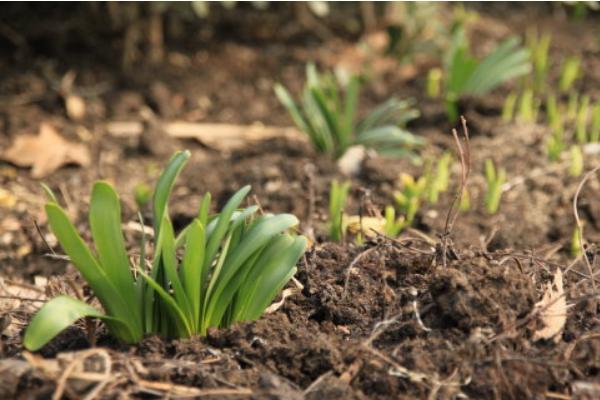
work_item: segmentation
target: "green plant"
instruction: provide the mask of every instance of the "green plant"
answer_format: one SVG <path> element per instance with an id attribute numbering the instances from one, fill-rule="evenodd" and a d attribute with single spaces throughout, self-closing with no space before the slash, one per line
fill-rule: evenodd
<path id="1" fill-rule="evenodd" d="M 413 150 L 424 142 L 415 136 L 405 129 L 406 123 L 420 115 L 410 101 L 400 101 L 396 99 L 390 99 L 376 108 L 362 120 L 356 123 L 360 82 L 358 75 L 351 76 L 342 93 L 333 74 L 319 74 L 314 64 L 308 64 L 306 70 L 307 77 L 300 103 L 296 103 L 286 88 L 277 83 L 274 89 L 278 98 L 288 111 L 297 127 L 307 135 L 315 148 L 320 152 L 330 154 L 336 159 L 342 156 L 350 146 L 359 145 L 374 149 L 382 155 L 396 157 L 407 156 L 417 160 L 419 159 Z"/>
<path id="2" fill-rule="evenodd" d="M 569 174 L 574 177 L 578 177 L 583 173 L 584 165 L 584 160 L 582 152 L 580 146 L 574 145 L 570 147 L 570 157 Z"/>
<path id="3" fill-rule="evenodd" d="M 333 180 L 330 187 L 329 202 L 329 236 L 331 240 L 336 241 L 342 240 L 344 235 L 343 228 L 343 214 L 349 190 L 351 185 L 349 181 L 343 182 L 341 185 L 337 180 Z"/>
<path id="4" fill-rule="evenodd" d="M 93 188 L 90 207 L 90 227 L 97 255 L 87 246 L 52 193 L 48 191 L 50 199 L 45 207 L 49 224 L 65 252 L 87 282 L 104 309 L 104 313 L 82 301 L 61 295 L 46 303 L 33 318 L 25 333 L 24 344 L 28 350 L 37 350 L 68 326 L 83 317 L 101 318 L 115 337 L 127 343 L 139 342 L 146 334 L 158 334 L 170 337 L 188 337 L 194 335 L 205 335 L 209 327 L 229 327 L 233 322 L 257 319 L 296 271 L 295 265 L 306 245 L 306 238 L 284 233 L 299 222 L 290 214 L 256 216 L 257 206 L 237 210 L 250 189 L 249 185 L 242 188 L 229 199 L 220 214 L 209 216 L 210 194 L 203 196 L 198 216 L 176 237 L 168 212 L 168 200 L 175 180 L 190 156 L 190 152 L 178 152 L 170 161 L 158 180 L 153 198 L 154 229 L 155 235 L 154 254 L 149 270 L 144 255 L 132 271 L 121 230 L 121 216 L 119 199 L 113 188 L 105 182 L 97 182 Z M 179 250 L 183 250 L 183 260 L 179 262 Z"/>
<path id="5" fill-rule="evenodd" d="M 518 97 L 513 91 L 506 98 L 503 107 L 501 117 L 504 123 L 508 123 L 512 121 L 514 117 L 514 112 Z"/>
<path id="6" fill-rule="evenodd" d="M 576 128 L 575 131 L 575 135 L 576 139 L 579 144 L 584 144 L 588 141 L 587 132 L 588 113 L 589 109 L 590 98 L 587 95 L 583 97 L 580 103 L 579 108 L 576 114 L 576 119 L 575 124 Z"/>
<path id="7" fill-rule="evenodd" d="M 450 165 L 452 161 L 452 154 L 449 152 L 445 152 L 439 159 L 434 169 L 431 164 L 425 174 L 426 185 L 425 192 L 425 196 L 428 202 L 435 205 L 438 202 L 440 193 L 444 192 L 448 189 L 450 178 Z"/>
<path id="8" fill-rule="evenodd" d="M 426 90 L 428 97 L 433 98 L 439 98 L 441 90 L 441 86 L 442 72 L 440 68 L 433 68 L 429 70 L 427 77 Z"/>
<path id="9" fill-rule="evenodd" d="M 463 95 L 481 96 L 486 94 L 508 80 L 529 73 L 531 69 L 528 50 L 519 46 L 519 39 L 515 37 L 508 38 L 483 59 L 478 60 L 469 54 L 468 44 L 465 33 L 462 27 L 457 27 L 453 34 L 451 46 L 445 60 L 446 77 L 445 84 L 445 97 L 448 116 L 455 122 L 458 118 L 457 102 Z"/>
<path id="10" fill-rule="evenodd" d="M 555 95 L 549 95 L 546 100 L 546 112 L 549 125 L 553 133 L 557 133 L 562 136 L 564 128 L 563 125 L 563 120 L 559 111 L 557 101 Z"/>
<path id="11" fill-rule="evenodd" d="M 567 57 L 562 66 L 559 84 L 559 88 L 561 92 L 568 92 L 572 87 L 575 81 L 580 77 L 581 71 L 580 72 L 581 59 L 578 57 Z"/>
<path id="12" fill-rule="evenodd" d="M 459 205 L 459 209 L 462 211 L 468 211 L 471 207 L 470 193 L 469 192 L 467 188 L 468 187 L 464 187 L 462 191 L 462 195 L 461 198 Z"/>
<path id="13" fill-rule="evenodd" d="M 529 50 L 533 67 L 533 89 L 538 92 L 543 90 L 547 78 L 549 67 L 548 57 L 551 40 L 551 36 L 547 33 L 540 35 L 534 30 L 528 30 L 526 37 L 526 43 Z"/>
<path id="14" fill-rule="evenodd" d="M 533 90 L 529 89 L 525 89 L 520 97 L 518 111 L 518 118 L 521 122 L 528 123 L 535 123 L 537 119 L 537 114 L 539 106 L 539 102 L 536 101 Z"/>
<path id="15" fill-rule="evenodd" d="M 592 109 L 591 124 L 590 129 L 589 142 L 596 143 L 600 141 L 600 102 L 597 102 Z"/>
<path id="16" fill-rule="evenodd" d="M 570 250 L 572 257 L 578 257 L 583 255 L 582 249 L 583 235 L 583 223 L 581 227 L 575 226 L 572 234 Z"/>
<path id="17" fill-rule="evenodd" d="M 579 93 L 577 92 L 571 92 L 568 98 L 566 114 L 566 118 L 568 121 L 572 121 L 576 120 L 578 111 L 579 109 Z"/>
<path id="18" fill-rule="evenodd" d="M 564 134 L 562 130 L 560 131 L 554 131 L 550 137 L 548 137 L 546 144 L 546 149 L 549 161 L 556 161 L 560 158 L 560 154 L 565 150 L 566 144 L 564 138 Z"/>
<path id="19" fill-rule="evenodd" d="M 427 182 L 425 177 L 422 177 L 416 180 L 411 176 L 407 174 L 401 174 L 400 179 L 401 191 L 397 191 L 394 195 L 394 198 L 400 210 L 404 215 L 407 225 L 412 224 L 420 206 L 421 200 L 424 196 Z"/>
<path id="20" fill-rule="evenodd" d="M 402 216 L 396 218 L 396 214 L 395 209 L 392 205 L 385 206 L 385 218 L 384 233 L 388 236 L 392 238 L 398 236 L 399 233 L 408 226 L 406 219 Z"/>
<path id="21" fill-rule="evenodd" d="M 484 201 L 486 210 L 490 214 L 495 214 L 498 210 L 503 190 L 503 186 L 506 182 L 506 172 L 504 168 L 500 168 L 497 170 L 492 160 L 486 158 L 485 163 L 485 176 L 487 187 Z"/>

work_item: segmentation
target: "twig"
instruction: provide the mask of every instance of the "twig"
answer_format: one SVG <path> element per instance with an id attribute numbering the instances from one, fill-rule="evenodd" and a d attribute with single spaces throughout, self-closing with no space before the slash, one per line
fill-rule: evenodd
<path id="1" fill-rule="evenodd" d="M 446 217 L 444 231 L 441 238 L 442 250 L 442 264 L 445 268 L 447 265 L 447 255 L 448 241 L 459 213 L 459 206 L 465 189 L 467 185 L 468 178 L 470 174 L 471 164 L 470 145 L 469 134 L 467 126 L 467 122 L 463 115 L 461 116 L 461 120 L 465 144 L 464 148 L 455 128 L 452 132 L 460 159 L 461 165 L 461 180 L 460 185 L 451 204 Z"/>
<path id="2" fill-rule="evenodd" d="M 53 255 L 57 255 L 55 251 L 53 249 L 49 244 L 45 238 L 37 222 L 37 220 L 33 219 L 34 227 L 35 225 L 36 230 L 43 242 Z"/>

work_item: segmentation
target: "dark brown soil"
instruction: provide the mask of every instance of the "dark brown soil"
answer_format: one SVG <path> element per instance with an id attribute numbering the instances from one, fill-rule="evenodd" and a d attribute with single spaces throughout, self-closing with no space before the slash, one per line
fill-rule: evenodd
<path id="1" fill-rule="evenodd" d="M 0 62 L 0 148 L 6 149 L 18 134 L 35 132 L 42 121 L 52 121 L 64 136 L 87 143 L 94 160 L 90 168 L 64 167 L 43 180 L 61 196 L 84 236 L 89 238 L 86 215 L 92 181 L 102 178 L 113 182 L 122 196 L 125 221 L 136 220 L 132 189 L 138 182 L 153 183 L 160 168 L 175 149 L 190 148 L 193 157 L 175 187 L 170 210 L 178 229 L 195 215 L 200 195 L 210 190 L 219 207 L 240 186 L 251 183 L 255 201 L 265 210 L 297 214 L 303 232 L 314 232 L 316 241 L 299 264 L 298 280 L 304 289 L 288 298 L 280 309 L 256 321 L 209 333 L 208 337 L 176 340 L 151 337 L 132 347 L 114 342 L 100 325 L 95 337 L 102 352 L 91 356 L 84 363 L 85 372 L 107 373 L 104 354 L 111 360 L 110 382 L 100 389 L 97 398 L 172 398 L 210 394 L 238 398 L 300 399 L 475 398 L 519 399 L 530 398 L 591 399 L 600 396 L 600 324 L 597 292 L 582 261 L 571 267 L 570 245 L 574 226 L 572 200 L 581 177 L 569 177 L 566 164 L 549 164 L 543 149 L 550 128 L 538 125 L 503 124 L 499 118 L 503 96 L 466 100 L 462 106 L 470 126 L 473 175 L 469 184 L 472 208 L 460 214 L 452 232 L 447 264 L 443 265 L 439 240 L 458 181 L 458 164 L 453 170 L 453 184 L 436 205 L 424 205 L 413 228 L 396 240 L 380 237 L 363 245 L 327 243 L 324 226 L 330 180 L 343 179 L 334 162 L 316 153 L 303 141 L 275 139 L 225 154 L 193 141 L 173 140 L 147 126 L 141 137 L 116 138 L 105 133 L 106 120 L 142 120 L 145 107 L 151 109 L 156 118 L 285 126 L 291 123 L 272 93 L 273 82 L 284 81 L 296 91 L 301 87 L 304 63 L 314 56 L 325 65 L 333 56 L 354 45 L 348 32 L 328 41 L 294 32 L 280 41 L 263 41 L 271 24 L 251 40 L 236 40 L 216 29 L 200 48 L 172 51 L 186 62 L 140 67 L 133 73 L 125 73 L 109 63 L 90 64 L 70 57 L 21 55 Z M 51 277 L 58 291 L 65 290 L 67 278 L 84 286 L 69 263 L 45 255 L 49 250 L 34 226 L 34 220 L 47 235 L 41 190 L 28 171 L 4 162 L 0 164 L 0 187 L 18 198 L 15 206 L 0 206 L 0 281 L 33 283 L 35 276 Z M 21 338 L 32 311 L 25 301 L 16 310 L 0 310 L 0 326 L 8 315 L 18 327 L 0 336 L 0 369 L 8 384 L 0 383 L 0 398 L 50 398 L 60 383 L 44 363 L 58 362 L 62 371 L 91 347 L 82 323 L 64 332 L 26 364 Z M 477 28 L 485 33 L 475 41 L 479 47 L 508 32 L 522 33 L 533 18 L 556 31 L 553 54 L 568 54 L 582 42 L 586 79 L 578 84 L 595 97 L 600 82 L 597 14 L 579 23 L 547 5 L 538 8 L 530 5 L 517 10 L 478 8 L 485 18 Z M 428 141 L 424 157 L 435 157 L 454 146 L 441 106 L 423 95 L 424 73 L 407 78 L 391 71 L 364 88 L 362 111 L 392 95 L 415 96 L 423 115 L 410 128 Z M 348 212 L 355 215 L 366 200 L 379 210 L 391 202 L 399 172 L 419 174 L 421 170 L 407 161 L 371 157 L 364 162 L 360 175 L 353 180 Z M 553 340 L 533 341 L 533 334 L 542 324 L 533 310 L 558 268 L 565 271 L 565 289 L 569 307 L 565 329 Z M 78 71 L 78 86 L 104 89 L 86 97 L 89 114 L 78 124 L 68 119 L 55 83 L 72 67 Z M 592 265 L 600 236 L 599 180 L 592 177 L 581 193 L 579 206 Z M 489 157 L 507 170 L 510 187 L 504 194 L 499 214 L 488 215 L 483 208 L 483 161 Z M 70 378 L 65 397 L 80 398 L 91 392 L 98 381 Z M 586 155 L 586 171 L 600 165 L 597 154 Z M 126 232 L 131 246 L 135 247 L 136 234 Z M 23 93 L 30 96 L 26 102 L 16 102 Z"/>

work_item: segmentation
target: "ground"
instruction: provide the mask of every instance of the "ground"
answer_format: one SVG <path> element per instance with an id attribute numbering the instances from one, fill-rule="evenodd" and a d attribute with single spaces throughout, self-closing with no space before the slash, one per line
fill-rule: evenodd
<path id="1" fill-rule="evenodd" d="M 243 39 L 222 27 L 206 28 L 201 46 L 176 45 L 159 66 L 142 64 L 127 72 L 100 50 L 85 58 L 72 48 L 64 54 L 13 54 L 0 60 L 0 148 L 7 149 L 19 135 L 37 133 L 40 123 L 51 123 L 65 138 L 82 143 L 91 151 L 91 163 L 85 168 L 70 164 L 40 179 L 32 178 L 31 171 L 9 162 L 0 162 L 0 291 L 22 288 L 17 299 L 3 298 L 0 309 L 0 368 L 8 384 L 0 383 L 4 398 L 48 398 L 57 391 L 71 398 L 88 394 L 101 397 L 220 396 L 270 398 L 593 398 L 600 396 L 600 324 L 596 284 L 581 257 L 575 263 L 570 250 L 575 223 L 572 201 L 582 177 L 570 177 L 567 162 L 548 163 L 544 144 L 550 128 L 542 125 L 501 122 L 500 114 L 507 87 L 483 99 L 471 99 L 460 104 L 471 133 L 472 174 L 468 183 L 472 208 L 458 214 L 445 263 L 442 246 L 445 219 L 459 183 L 460 164 L 453 166 L 452 185 L 437 204 L 422 207 L 413 228 L 396 239 L 378 237 L 363 244 L 327 242 L 325 226 L 329 185 L 333 178 L 343 179 L 334 162 L 315 152 L 304 139 L 273 138 L 228 152 L 193 140 L 171 138 L 157 127 L 156 120 L 234 123 L 286 127 L 292 122 L 271 91 L 274 83 L 281 80 L 297 92 L 302 85 L 304 62 L 315 59 L 323 66 L 357 48 L 353 37 L 303 37 L 301 27 L 277 41 L 265 41 L 270 25 L 265 23 L 264 31 Z M 299 263 L 294 292 L 278 310 L 256 321 L 209 332 L 208 337 L 176 340 L 153 337 L 131 347 L 116 342 L 99 326 L 93 348 L 81 323 L 60 335 L 39 353 L 29 354 L 22 348 L 22 333 L 39 302 L 27 301 L 43 288 L 47 295 L 78 290 L 85 286 L 73 267 L 49 251 L 61 252 L 49 232 L 43 211 L 44 195 L 38 183 L 45 182 L 56 191 L 85 238 L 90 238 L 86 216 L 91 185 L 97 178 L 111 181 L 122 195 L 124 220 L 136 222 L 133 189 L 140 181 L 151 185 L 174 150 L 185 148 L 192 152 L 191 160 L 175 187 L 171 207 L 174 224 L 180 228 L 196 214 L 200 196 L 210 190 L 219 206 L 240 186 L 251 183 L 255 202 L 268 211 L 294 213 L 301 221 L 300 231 L 314 233 L 315 242 Z M 509 32 L 524 33 L 533 18 L 541 28 L 555 32 L 551 54 L 557 58 L 576 50 L 583 56 L 584 78 L 577 88 L 598 97 L 600 62 L 598 15 L 577 21 L 548 6 L 477 7 L 483 17 L 476 26 L 478 50 Z M 386 69 L 363 88 L 361 112 L 392 95 L 415 98 L 423 116 L 409 127 L 428 142 L 423 155 L 431 158 L 455 148 L 443 107 L 423 94 L 428 64 L 408 68 Z M 367 190 L 375 208 L 390 204 L 399 172 L 420 173 L 409 161 L 373 157 L 366 160 L 359 176 L 354 178 L 348 212 L 356 214 Z M 556 276 L 561 269 L 568 309 L 565 327 L 555 338 L 535 340 L 542 323 L 537 306 Z M 593 176 L 581 190 L 577 207 L 584 222 L 588 261 L 594 266 L 600 230 L 600 182 Z M 509 182 L 498 213 L 489 216 L 483 208 L 483 161 L 490 158 L 507 170 Z M 67 115 L 59 84 L 69 70 L 75 70 L 77 87 L 87 106 L 86 116 L 77 121 Z M 142 135 L 114 136 L 106 127 L 109 121 L 143 121 Z M 586 172 L 600 165 L 592 147 L 585 157 Z M 135 247 L 139 232 L 128 227 L 128 244 Z"/>

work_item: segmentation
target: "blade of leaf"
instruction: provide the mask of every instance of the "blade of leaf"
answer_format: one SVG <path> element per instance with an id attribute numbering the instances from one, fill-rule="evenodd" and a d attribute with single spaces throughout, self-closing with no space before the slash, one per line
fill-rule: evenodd
<path id="1" fill-rule="evenodd" d="M 155 190 L 153 200 L 154 214 L 155 234 L 158 235 L 160 231 L 161 220 L 167 209 L 169 197 L 175 180 L 192 154 L 188 151 L 182 151 L 175 154 L 171 159 L 159 178 Z"/>

